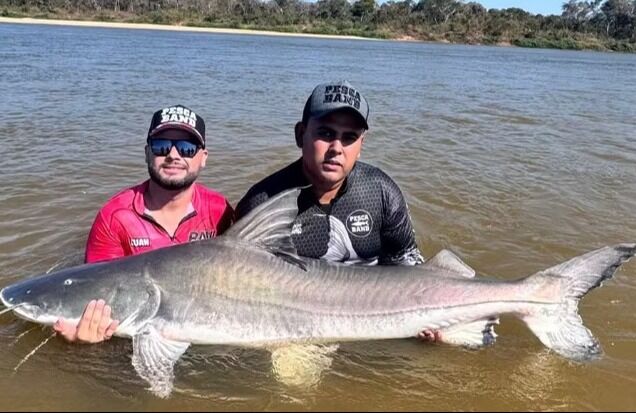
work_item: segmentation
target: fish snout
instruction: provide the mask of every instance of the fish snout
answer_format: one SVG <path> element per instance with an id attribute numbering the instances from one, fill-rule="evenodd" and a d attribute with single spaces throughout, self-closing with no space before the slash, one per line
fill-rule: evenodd
<path id="1" fill-rule="evenodd" d="M 1 301 L 3 305 L 8 308 L 14 305 L 12 303 L 14 300 L 14 298 L 12 297 L 5 298 L 5 296 L 6 288 L 4 288 L 0 290 L 0 303 Z"/>

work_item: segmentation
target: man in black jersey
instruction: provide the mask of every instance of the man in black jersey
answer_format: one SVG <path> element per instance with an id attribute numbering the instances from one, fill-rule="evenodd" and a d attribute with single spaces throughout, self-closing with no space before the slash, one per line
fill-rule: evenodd
<path id="1" fill-rule="evenodd" d="M 296 144 L 302 151 L 301 158 L 253 186 L 237 205 L 235 219 L 239 219 L 257 206 L 278 193 L 291 188 L 312 185 L 299 196 L 299 213 L 292 230 L 292 239 L 299 255 L 346 263 L 415 265 L 424 262 L 416 243 L 413 228 L 404 197 L 395 182 L 378 168 L 358 161 L 368 127 L 369 108 L 366 99 L 347 81 L 318 84 L 305 104 L 302 120 L 295 125 Z"/>

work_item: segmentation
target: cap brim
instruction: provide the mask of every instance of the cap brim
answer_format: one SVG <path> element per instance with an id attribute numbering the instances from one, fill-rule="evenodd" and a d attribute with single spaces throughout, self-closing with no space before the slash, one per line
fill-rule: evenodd
<path id="1" fill-rule="evenodd" d="M 161 132 L 172 129 L 176 129 L 185 131 L 189 133 L 193 136 L 205 147 L 205 141 L 199 132 L 199 131 L 194 128 L 189 126 L 182 123 L 176 123 L 166 122 L 168 123 L 161 124 L 150 133 L 149 132 L 148 138 L 154 137 Z"/>
<path id="2" fill-rule="evenodd" d="M 365 129 L 368 130 L 369 128 L 367 121 L 363 115 L 358 111 L 354 108 L 349 106 L 343 106 L 345 107 L 335 108 L 329 109 L 321 112 L 312 114 L 311 118 L 312 117 L 319 119 L 336 112 L 345 111 L 350 113 L 356 116 L 362 123 Z"/>

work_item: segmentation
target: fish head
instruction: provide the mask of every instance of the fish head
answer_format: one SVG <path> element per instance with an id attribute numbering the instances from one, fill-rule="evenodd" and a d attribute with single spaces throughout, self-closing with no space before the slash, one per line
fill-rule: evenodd
<path id="1" fill-rule="evenodd" d="M 149 296 L 145 294 L 133 294 L 138 288 L 146 289 L 129 274 L 112 272 L 107 265 L 91 264 L 72 268 L 49 274 L 24 280 L 8 286 L 0 290 L 0 300 L 4 306 L 12 310 L 16 315 L 29 321 L 51 326 L 61 317 L 71 320 L 79 320 L 87 304 L 94 299 L 103 299 L 113 307 L 113 313 L 120 317 L 124 317 L 144 303 L 141 301 Z"/>
<path id="2" fill-rule="evenodd" d="M 61 313 L 69 313 L 61 308 L 64 297 L 68 297 L 69 291 L 77 289 L 73 284 L 72 278 L 68 278 L 68 281 L 62 280 L 55 276 L 43 276 L 25 280 L 11 285 L 4 288 L 0 291 L 0 301 L 8 308 L 12 308 L 15 314 L 27 320 L 44 324 L 52 324 L 56 320 L 45 320 L 49 316 L 52 318 Z"/>

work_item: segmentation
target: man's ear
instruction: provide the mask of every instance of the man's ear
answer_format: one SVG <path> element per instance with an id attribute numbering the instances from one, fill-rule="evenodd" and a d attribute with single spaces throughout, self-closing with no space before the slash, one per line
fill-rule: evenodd
<path id="1" fill-rule="evenodd" d="M 150 150 L 148 145 L 146 145 L 144 149 L 145 155 L 145 162 L 148 164 L 150 161 L 150 154 L 149 150 Z"/>
<path id="2" fill-rule="evenodd" d="M 202 149 L 203 153 L 202 154 L 201 168 L 203 168 L 206 166 L 206 162 L 208 157 L 208 150 L 206 149 Z"/>
<path id="3" fill-rule="evenodd" d="M 297 147 L 302 148 L 303 146 L 303 136 L 305 132 L 305 126 L 302 122 L 298 122 L 295 126 L 295 136 Z"/>
<path id="4" fill-rule="evenodd" d="M 361 143 L 360 152 L 358 152 L 357 159 L 360 159 L 362 148 L 363 147 L 366 135 L 366 130 L 360 137 Z"/>

